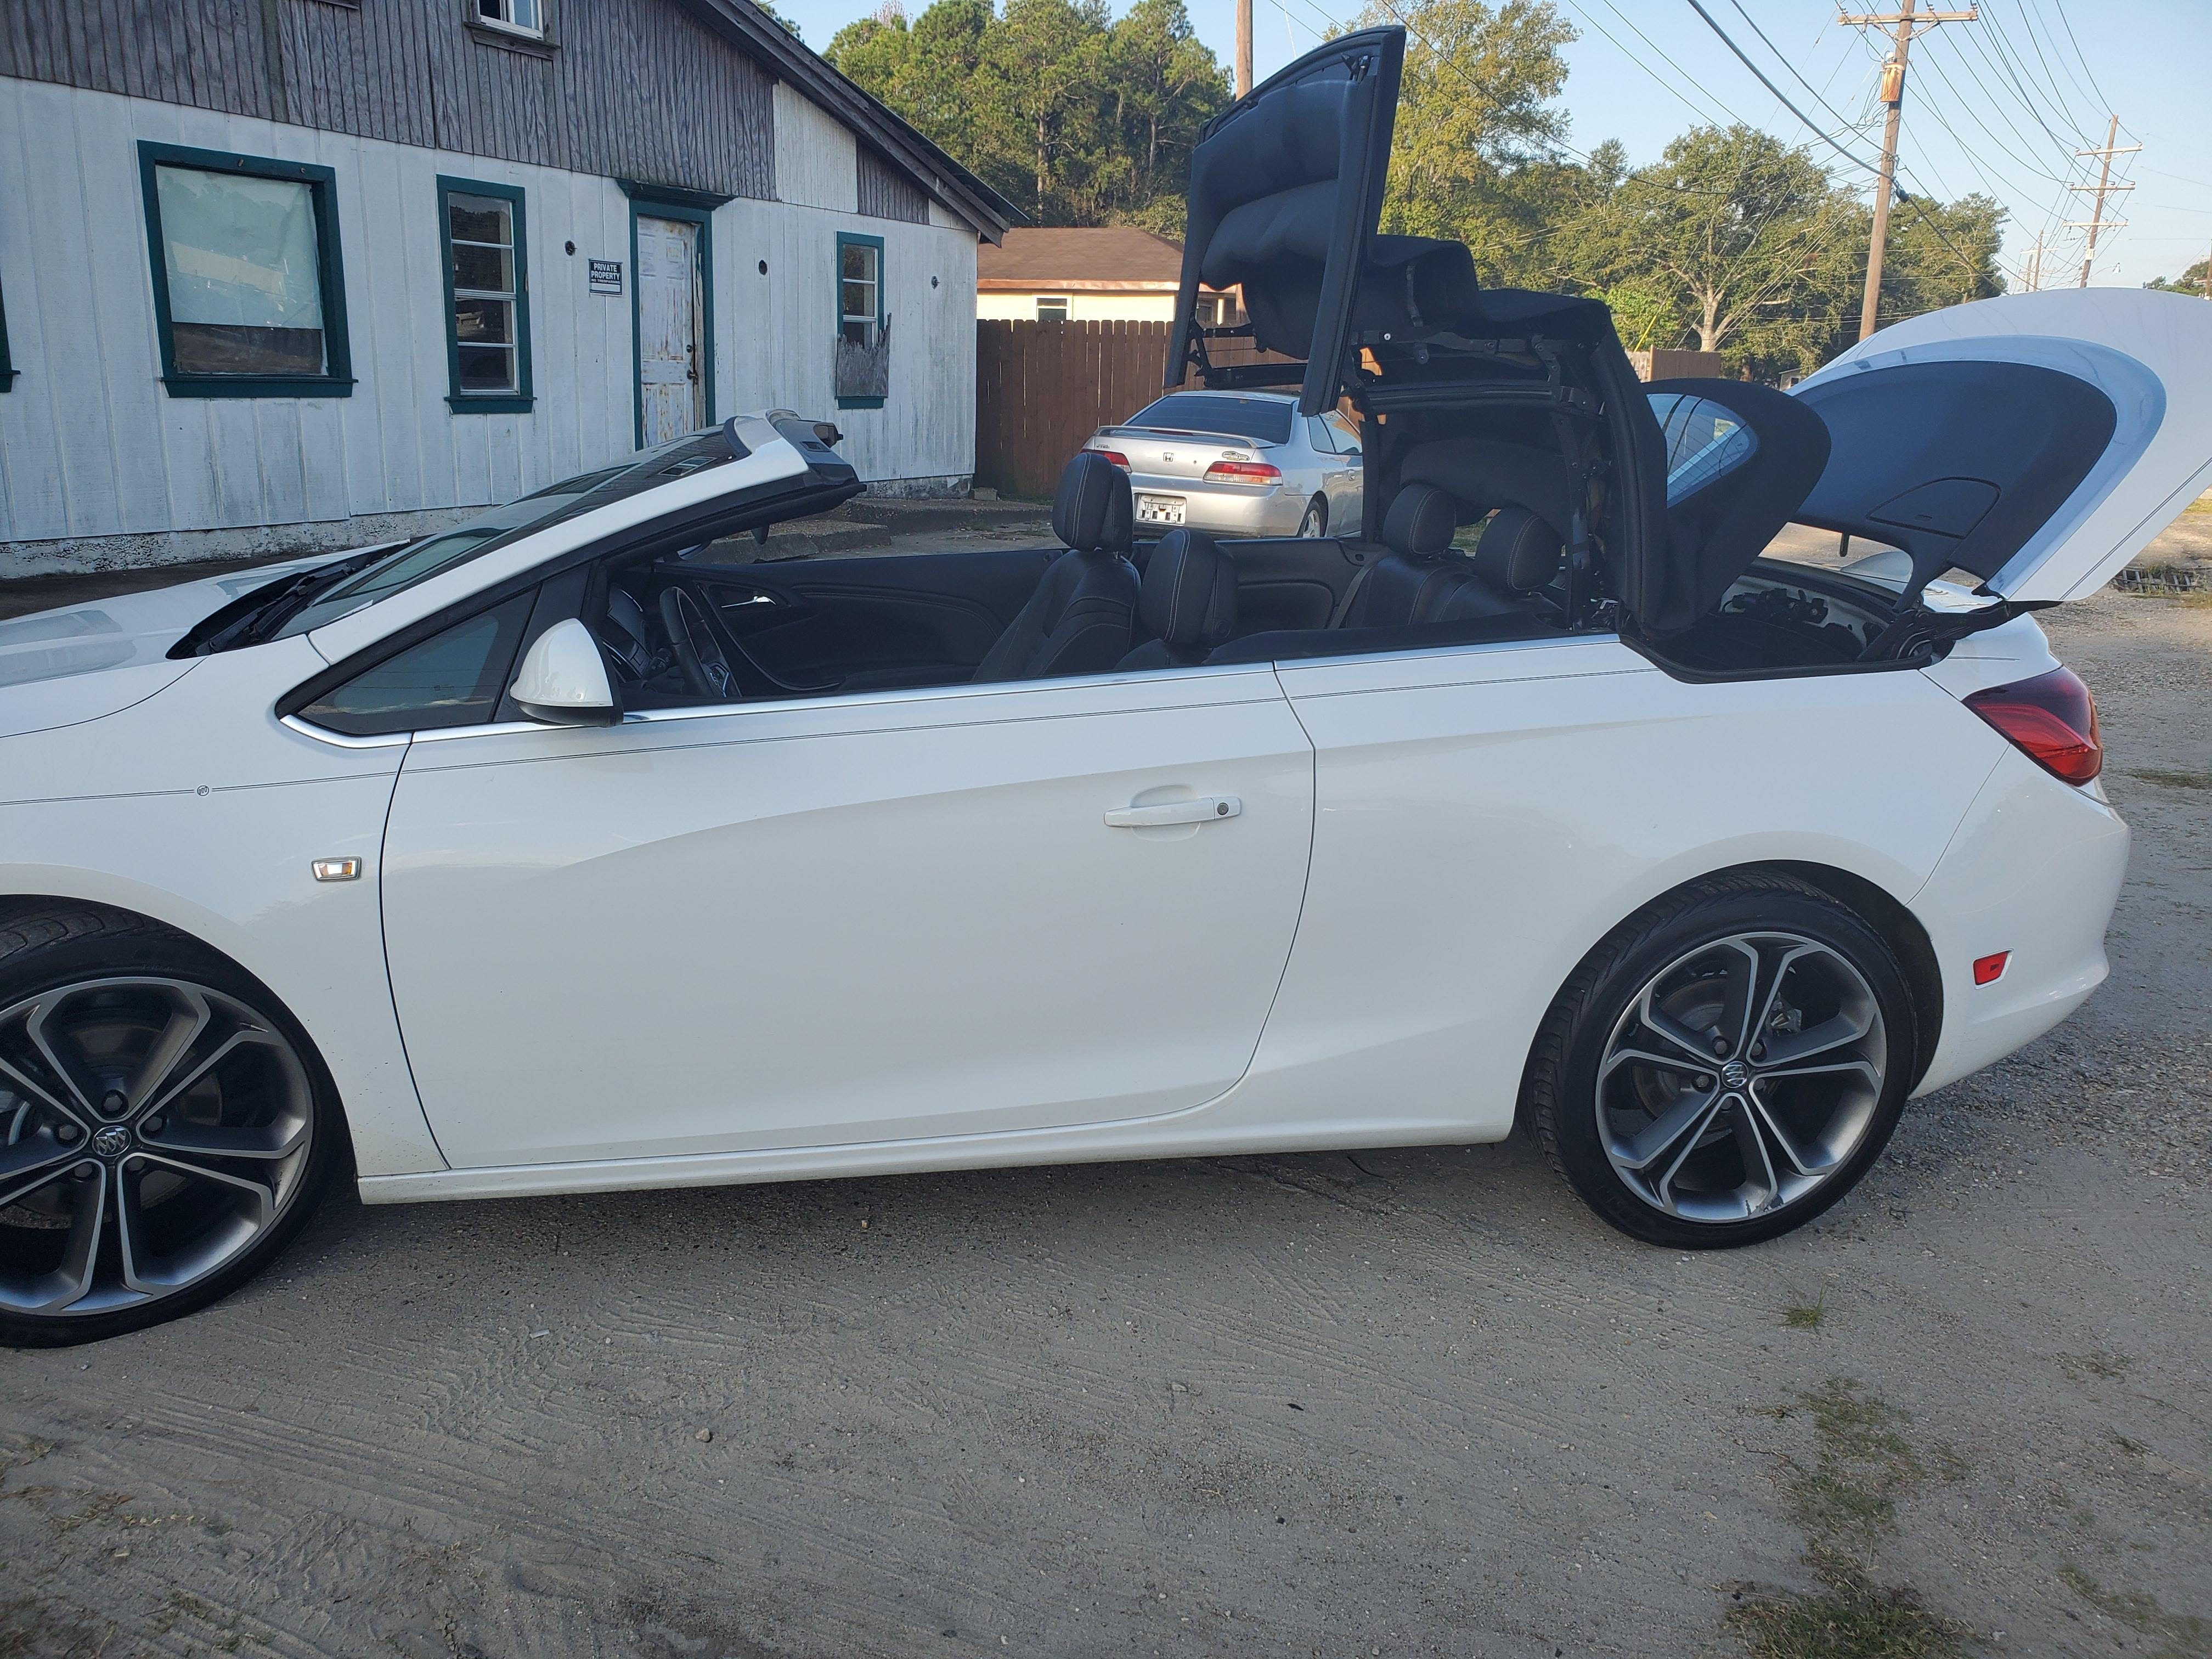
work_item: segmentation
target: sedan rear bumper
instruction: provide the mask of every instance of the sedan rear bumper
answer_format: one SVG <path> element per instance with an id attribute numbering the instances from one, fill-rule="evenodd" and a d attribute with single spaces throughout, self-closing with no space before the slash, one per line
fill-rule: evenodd
<path id="1" fill-rule="evenodd" d="M 1182 502 L 1184 525 L 1218 535 L 1248 538 L 1296 535 L 1310 497 L 1288 485 L 1241 485 L 1208 484 L 1185 477 L 1166 477 L 1133 472 L 1130 483 L 1138 505 L 1137 532 L 1140 535 L 1157 535 L 1174 526 L 1172 521 L 1147 520 L 1142 514 L 1144 497 Z"/>

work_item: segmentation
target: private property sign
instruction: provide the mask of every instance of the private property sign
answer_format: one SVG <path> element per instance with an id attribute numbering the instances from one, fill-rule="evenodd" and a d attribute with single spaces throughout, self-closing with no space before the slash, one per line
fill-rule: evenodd
<path id="1" fill-rule="evenodd" d="M 588 260 L 588 289 L 592 293 L 618 295 L 623 292 L 623 262 L 618 260 L 592 258 Z"/>

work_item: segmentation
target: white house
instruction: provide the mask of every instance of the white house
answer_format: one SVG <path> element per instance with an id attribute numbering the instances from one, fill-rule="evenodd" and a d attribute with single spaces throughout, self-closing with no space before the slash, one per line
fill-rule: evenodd
<path id="1" fill-rule="evenodd" d="M 982 319 L 1054 321 L 1119 319 L 1168 322 L 1174 318 L 1183 255 L 1182 244 L 1134 226 L 1009 228 L 995 243 L 978 250 L 978 316 Z M 1224 325 L 1243 320 L 1237 294 L 1201 289 L 1199 305 L 1200 321 Z"/>
<path id="2" fill-rule="evenodd" d="M 744 0 L 14 0 L 0 34 L 0 574 L 366 543 L 434 526 L 460 510 L 510 498 L 740 410 L 783 406 L 836 419 L 862 477 L 889 494 L 963 491 L 974 468 L 976 246 L 1002 237 L 1014 210 Z"/>

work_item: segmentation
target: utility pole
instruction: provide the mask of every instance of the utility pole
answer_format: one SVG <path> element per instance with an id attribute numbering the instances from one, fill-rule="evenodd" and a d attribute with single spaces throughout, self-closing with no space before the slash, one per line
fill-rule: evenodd
<path id="1" fill-rule="evenodd" d="M 2100 230 L 2125 228 L 2126 220 L 2107 220 L 2103 216 L 2107 196 L 2133 189 L 2132 184 L 2112 185 L 2110 176 L 2112 158 L 2116 155 L 2140 152 L 2141 144 L 2117 148 L 2117 114 L 2111 115 L 2107 142 L 2104 149 L 2076 150 L 2079 158 L 2095 157 L 2100 159 L 2100 180 L 2094 187 L 2087 185 L 2069 185 L 2069 190 L 2095 192 L 2093 216 L 2089 222 L 2069 222 L 2070 227 L 2087 230 L 2087 238 L 2078 287 L 2087 287 Z"/>
<path id="2" fill-rule="evenodd" d="M 1892 56 L 1883 64 L 1881 95 L 1887 108 L 1881 168 L 1876 185 L 1872 233 L 1862 308 L 1861 340 L 1869 337 L 1876 330 L 1881 277 L 1893 198 L 1906 66 L 1911 40 L 1942 21 L 1978 21 L 1978 10 L 1916 12 L 1916 0 L 1900 0 L 1900 10 L 1889 14 L 1838 14 L 1838 22 L 1843 26 L 1893 28 Z"/>
<path id="3" fill-rule="evenodd" d="M 1237 98 L 1241 99 L 1249 94 L 1253 87 L 1253 0 L 1237 0 L 1236 15 L 1235 66 Z"/>
<path id="4" fill-rule="evenodd" d="M 2033 248 L 2023 261 L 2022 276 L 2023 290 L 2030 292 L 2039 291 L 2042 276 L 2045 236 L 2039 233 Z"/>

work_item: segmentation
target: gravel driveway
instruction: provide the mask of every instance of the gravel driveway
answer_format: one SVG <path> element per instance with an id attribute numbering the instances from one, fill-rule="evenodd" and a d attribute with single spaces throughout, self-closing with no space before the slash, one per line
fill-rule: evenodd
<path id="1" fill-rule="evenodd" d="M 2103 701 L 2112 789 L 2138 836 L 2106 987 L 2075 1020 L 2004 1065 L 1919 1103 L 1869 1182 L 1817 1224 L 1764 1248 L 1692 1258 L 1633 1244 L 1594 1221 L 1521 1138 L 1500 1146 L 1038 1170 L 686 1193 L 372 1210 L 334 1201 L 276 1273 L 208 1313 L 96 1348 L 0 1357 L 0 1655 L 1188 1655 L 2212 1654 L 2212 607 L 2109 593 L 2057 615 L 2051 631 Z"/>

